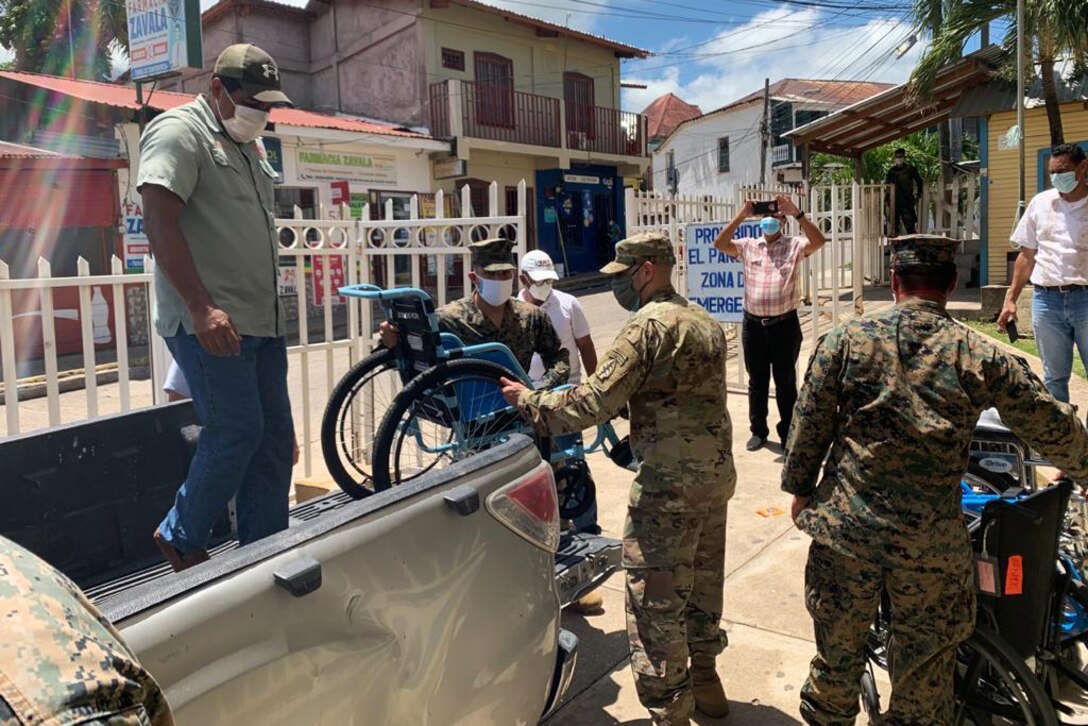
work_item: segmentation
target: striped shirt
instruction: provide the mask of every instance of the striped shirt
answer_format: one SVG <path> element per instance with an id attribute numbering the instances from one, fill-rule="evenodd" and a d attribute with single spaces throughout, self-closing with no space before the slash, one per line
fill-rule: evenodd
<path id="1" fill-rule="evenodd" d="M 799 264 L 804 256 L 804 250 L 808 243 L 807 238 L 800 236 L 789 237 L 783 236 L 772 244 L 768 244 L 765 237 L 736 239 L 734 242 L 740 253 L 744 267 L 744 309 L 746 313 L 759 317 L 772 317 L 782 315 L 796 309 L 799 301 Z"/>

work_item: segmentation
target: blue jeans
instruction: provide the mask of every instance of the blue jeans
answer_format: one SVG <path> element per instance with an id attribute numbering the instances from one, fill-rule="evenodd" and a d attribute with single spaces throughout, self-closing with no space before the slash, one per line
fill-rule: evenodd
<path id="1" fill-rule="evenodd" d="M 1075 343 L 1083 364 L 1088 368 L 1088 289 L 1080 289 L 1064 292 L 1036 288 L 1033 293 L 1032 308 L 1032 319 L 1037 345 L 1044 368 L 1044 383 L 1052 395 L 1060 401 L 1069 402 L 1068 382 L 1072 371 L 1073 347 Z"/>
<path id="2" fill-rule="evenodd" d="M 166 339 L 167 345 L 187 380 L 198 417 L 203 427 L 187 478 L 176 495 L 175 504 L 158 528 L 161 536 L 182 554 L 205 549 L 212 527 L 236 494 L 239 543 L 245 545 L 287 528 L 293 452 L 294 432 L 287 386 L 286 339 L 243 336 L 240 356 L 215 356 L 202 349 L 195 336 L 183 333 Z"/>

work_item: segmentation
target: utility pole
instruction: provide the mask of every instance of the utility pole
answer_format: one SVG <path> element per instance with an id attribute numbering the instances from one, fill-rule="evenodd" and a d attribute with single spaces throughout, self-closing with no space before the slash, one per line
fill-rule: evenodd
<path id="1" fill-rule="evenodd" d="M 769 77 L 765 81 L 763 114 L 761 124 L 760 185 L 762 186 L 766 184 L 766 176 L 767 156 L 770 143 L 770 110 Z"/>
<path id="2" fill-rule="evenodd" d="M 70 73 L 73 80 L 76 78 L 75 69 L 75 60 L 73 40 L 72 29 L 72 4 L 73 0 L 69 0 L 66 4 L 67 14 L 67 34 L 70 64 Z"/>
<path id="3" fill-rule="evenodd" d="M 1016 218 L 1018 222 L 1025 209 L 1026 187 L 1025 169 L 1026 165 L 1025 148 L 1026 142 L 1024 109 L 1026 52 L 1025 39 L 1025 0 L 1018 0 L 1017 5 L 1017 123 L 1020 137 L 1018 146 L 1019 158 L 1019 192 Z"/>

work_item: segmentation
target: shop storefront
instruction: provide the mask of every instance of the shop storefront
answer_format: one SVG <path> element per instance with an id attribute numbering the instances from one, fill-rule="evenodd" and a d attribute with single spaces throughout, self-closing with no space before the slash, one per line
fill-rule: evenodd
<path id="1" fill-rule="evenodd" d="M 547 252 L 558 265 L 562 265 L 567 276 L 594 272 L 614 257 L 615 240 L 622 237 L 624 214 L 623 178 L 617 175 L 616 166 L 574 166 L 569 170 L 537 171 L 537 238 L 539 248 Z"/>

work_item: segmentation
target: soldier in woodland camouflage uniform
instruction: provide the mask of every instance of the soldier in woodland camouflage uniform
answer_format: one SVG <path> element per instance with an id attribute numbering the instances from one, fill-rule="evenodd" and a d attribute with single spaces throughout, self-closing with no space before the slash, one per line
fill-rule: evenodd
<path id="1" fill-rule="evenodd" d="M 1022 359 L 1007 354 L 983 336 L 954 322 L 945 310 L 946 295 L 955 288 L 954 240 L 916 235 L 895 240 L 892 287 L 897 303 L 893 308 L 838 326 L 817 343 L 794 415 L 781 488 L 794 495 L 793 521 L 813 538 L 806 570 L 806 603 L 814 621 L 817 653 L 801 695 L 801 715 L 807 723 L 822 726 L 852 725 L 859 710 L 859 680 L 864 668 L 866 635 L 876 613 L 882 588 L 888 591 L 894 616 L 892 693 L 886 725 L 946 726 L 952 722 L 954 650 L 974 629 L 975 597 L 970 546 L 960 509 L 960 480 L 967 466 L 969 442 L 979 413 L 996 406 L 1007 426 L 1080 483 L 1088 483 L 1088 436 L 1071 406 L 1055 401 Z M 818 481 L 821 464 L 830 448 L 823 479 Z"/>
<path id="2" fill-rule="evenodd" d="M 541 387 L 552 387 L 566 382 L 570 374 L 569 352 L 564 348 L 547 314 L 537 307 L 511 296 L 516 269 L 512 256 L 513 241 L 497 238 L 470 244 L 472 267 L 471 279 L 476 289 L 469 296 L 441 307 L 436 312 L 440 329 L 457 336 L 465 346 L 493 342 L 503 343 L 510 349 L 525 371 L 529 370 L 534 352 L 540 354 L 545 370 L 541 380 Z M 390 348 L 396 345 L 396 328 L 387 322 L 380 325 L 383 344 Z"/>
<path id="3" fill-rule="evenodd" d="M 728 712 L 728 703 L 713 663 L 727 642 L 721 628 L 727 503 L 735 488 L 731 424 L 726 405 L 726 342 L 720 327 L 704 309 L 678 295 L 669 282 L 675 258 L 669 239 L 659 234 L 641 234 L 618 243 L 616 260 L 601 270 L 613 276 L 613 290 L 620 304 L 635 313 L 594 372 L 577 387 L 563 392 L 529 391 L 512 381 L 504 381 L 506 400 L 520 407 L 543 436 L 579 431 L 610 419 L 630 404 L 631 447 L 640 464 L 631 492 L 624 536 L 628 624 L 634 674 L 639 697 L 658 724 L 687 725 L 694 705 L 708 715 L 721 716 Z"/>
<path id="4" fill-rule="evenodd" d="M 34 555 L 4 538 L 0 538 L 0 726 L 28 726 L 40 724 L 108 724 L 112 726 L 170 726 L 174 723 L 165 698 L 153 678 L 140 665 L 111 624 L 105 620 L 71 581 Z"/>

